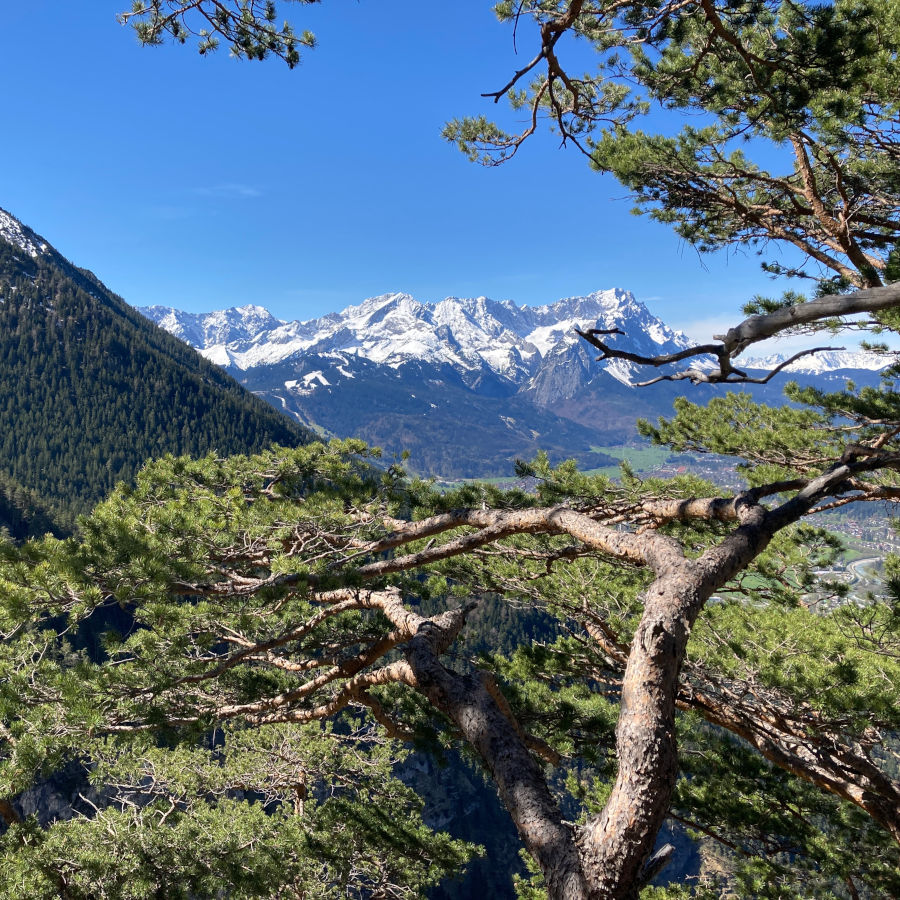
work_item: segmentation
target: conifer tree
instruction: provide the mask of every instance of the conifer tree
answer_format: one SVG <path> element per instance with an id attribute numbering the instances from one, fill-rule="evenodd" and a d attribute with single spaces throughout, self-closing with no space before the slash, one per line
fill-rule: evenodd
<path id="1" fill-rule="evenodd" d="M 75 757 L 90 757 L 100 785 L 97 810 L 151 809 L 139 825 L 172 830 L 195 806 L 194 797 L 241 800 L 239 781 L 215 781 L 234 752 L 264 797 L 272 749 L 259 748 L 283 726 L 294 743 L 304 727 L 333 720 L 332 735 L 350 732 L 361 715 L 359 767 L 381 740 L 420 737 L 431 728 L 462 742 L 485 764 L 535 866 L 522 896 L 564 898 L 635 898 L 672 855 L 654 847 L 660 827 L 670 815 L 730 854 L 731 881 L 746 897 L 891 896 L 899 894 L 900 784 L 896 752 L 900 729 L 898 591 L 825 615 L 816 610 L 814 570 L 834 557 L 835 542 L 808 520 L 816 512 L 849 504 L 900 499 L 900 411 L 892 387 L 824 393 L 790 388 L 794 407 L 755 406 L 739 393 L 710 403 L 706 408 L 681 400 L 671 420 L 644 425 L 645 434 L 680 451 L 717 452 L 741 458 L 746 486 L 732 494 L 690 477 L 642 482 L 626 470 L 620 483 L 551 467 L 542 458 L 520 468 L 538 482 L 536 494 L 474 485 L 444 496 L 394 470 L 379 473 L 356 442 L 228 459 L 171 459 L 147 467 L 134 489 L 121 488 L 83 524 L 81 538 L 8 547 L 3 563 L 3 731 L 0 734 L 6 819 L 15 820 L 17 795 L 37 766 Z M 749 1 L 545 2 L 498 6 L 501 19 L 536 21 L 537 53 L 496 95 L 530 111 L 531 125 L 511 135 L 481 117 L 448 125 L 448 136 L 488 162 L 509 157 L 546 116 L 594 165 L 619 177 L 642 207 L 706 251 L 735 242 L 792 245 L 800 255 L 791 263 L 764 263 L 775 274 L 809 278 L 813 298 L 790 294 L 751 302 L 750 315 L 721 338 L 667 358 L 643 358 L 610 345 L 601 332 L 584 334 L 604 357 L 620 357 L 658 368 L 713 355 L 717 368 L 662 369 L 662 378 L 738 382 L 747 379 L 735 359 L 754 342 L 788 330 L 851 327 L 880 331 L 897 325 L 897 5 L 886 0 L 848 0 L 827 6 Z M 556 634 L 507 658 L 452 656 L 469 615 L 486 593 L 536 605 L 557 620 Z M 54 624 L 74 624 L 111 605 L 126 608 L 135 619 L 129 633 L 107 639 L 106 661 L 71 653 Z M 53 835 L 14 821 L 3 840 L 12 860 L 34 847 L 28 870 L 57 885 L 63 873 Z M 371 832 L 374 869 L 363 872 L 363 892 L 385 861 L 385 847 L 402 846 L 414 857 L 416 841 L 449 866 L 465 854 L 437 837 Z M 711 123 L 673 137 L 650 135 L 634 127 L 649 104 L 703 113 Z M 153 24 L 227 6 L 253 19 L 253 4 L 149 3 L 132 14 Z M 600 74 L 571 75 L 562 60 L 563 37 L 572 33 L 594 44 Z M 187 793 L 175 773 L 195 770 L 178 756 L 206 736 L 208 762 Z M 758 142 L 767 142 L 780 164 L 770 172 L 749 159 Z M 87 817 L 85 828 L 102 828 L 112 812 Z M 293 822 L 304 834 L 316 833 L 316 820 Z"/>

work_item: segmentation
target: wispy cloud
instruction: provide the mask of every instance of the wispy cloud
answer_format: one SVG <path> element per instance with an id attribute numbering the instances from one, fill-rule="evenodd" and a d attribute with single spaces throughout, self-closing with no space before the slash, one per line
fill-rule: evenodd
<path id="1" fill-rule="evenodd" d="M 684 332 L 693 340 L 699 343 L 706 343 L 711 341 L 714 334 L 722 334 L 739 322 L 743 318 L 739 313 L 730 316 L 724 315 L 686 320 L 673 316 L 669 323 L 672 327 Z"/>
<path id="2" fill-rule="evenodd" d="M 192 190 L 193 195 L 217 199 L 234 200 L 252 199 L 262 196 L 262 191 L 250 185 L 234 182 L 211 186 L 197 187 Z"/>

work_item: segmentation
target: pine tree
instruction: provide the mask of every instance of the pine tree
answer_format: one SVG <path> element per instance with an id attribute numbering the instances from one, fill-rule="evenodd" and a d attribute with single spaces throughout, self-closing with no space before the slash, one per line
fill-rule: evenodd
<path id="1" fill-rule="evenodd" d="M 129 479 L 148 458 L 169 452 L 201 455 L 215 448 L 227 453 L 259 449 L 273 443 L 292 444 L 311 436 L 248 393 L 216 367 L 144 319 L 100 283 L 51 250 L 34 259 L 16 246 L 0 239 L 0 396 L 4 405 L 3 466 L 6 475 L 41 498 L 38 502 L 60 528 L 72 530 L 77 515 L 85 513 L 120 481 Z"/>
<path id="2" fill-rule="evenodd" d="M 669 814 L 726 854 L 732 887 L 752 897 L 897 896 L 900 794 L 896 762 L 899 698 L 896 562 L 888 596 L 821 616 L 811 598 L 816 569 L 834 557 L 834 541 L 804 520 L 822 509 L 900 497 L 900 422 L 890 381 L 881 389 L 819 394 L 791 389 L 797 407 L 766 408 L 735 394 L 703 408 L 684 400 L 671 420 L 643 426 L 646 433 L 676 449 L 725 453 L 744 459 L 745 488 L 731 495 L 690 477 L 643 483 L 626 470 L 620 483 L 588 477 L 540 458 L 521 469 L 541 482 L 536 495 L 473 485 L 443 496 L 391 469 L 379 475 L 357 443 L 235 458 L 164 459 L 144 470 L 134 489 L 121 488 L 85 522 L 81 540 L 45 540 L 7 551 L 4 563 L 3 785 L 6 798 L 25 787 L 37 763 L 89 755 L 120 806 L 153 780 L 146 745 L 193 748 L 210 734 L 239 750 L 279 725 L 300 742 L 299 727 L 362 714 L 381 738 L 413 739 L 441 726 L 484 762 L 535 866 L 523 897 L 635 898 L 672 855 L 654 843 Z M 714 342 L 667 358 L 643 358 L 607 346 L 599 332 L 584 335 L 604 354 L 659 367 L 712 353 L 719 370 L 665 371 L 664 378 L 736 382 L 746 379 L 734 360 L 749 344 L 789 329 L 828 329 L 855 313 L 873 330 L 895 327 L 900 288 L 891 282 L 897 261 L 897 7 L 886 0 L 836 2 L 832 5 L 715 2 L 571 3 L 499 4 L 502 19 L 535 18 L 539 42 L 533 63 L 496 94 L 551 120 L 564 136 L 635 191 L 639 205 L 708 251 L 736 242 L 787 242 L 808 257 L 770 271 L 813 279 L 815 295 L 753 300 L 751 316 Z M 451 655 L 474 607 L 485 593 L 532 604 L 555 618 L 559 632 L 506 658 L 476 659 Z M 107 644 L 108 663 L 76 657 L 47 622 L 80 621 L 112 603 L 130 609 L 138 626 Z M 525 138 L 477 119 L 450 124 L 447 135 L 485 161 L 509 158 Z M 639 132 L 632 124 L 653 103 L 706 114 L 712 124 L 666 137 Z M 569 32 L 593 42 L 601 74 L 573 77 L 558 54 Z M 164 780 L 161 813 L 141 826 L 170 829 L 191 804 L 173 776 Z M 222 4 L 153 4 L 133 14 L 163 33 L 162 6 L 176 18 Z M 760 140 L 788 154 L 787 174 L 753 165 L 748 154 Z M 47 880 L 69 877 L 51 840 L 28 866 Z M 5 837 L 13 859 L 31 839 L 18 823 Z M 268 763 L 242 756 L 263 791 Z M 218 784 L 207 767 L 194 790 L 207 798 Z M 253 4 L 225 4 L 253 21 Z M 241 889 L 226 873 L 215 890 Z M 175 748 L 159 764 L 180 767 Z M 380 831 L 376 859 L 392 837 Z M 104 827 L 99 812 L 85 828 Z"/>

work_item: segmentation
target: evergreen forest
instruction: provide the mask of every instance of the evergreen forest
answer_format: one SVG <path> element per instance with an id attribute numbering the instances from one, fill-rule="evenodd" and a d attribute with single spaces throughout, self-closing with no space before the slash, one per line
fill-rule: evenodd
<path id="1" fill-rule="evenodd" d="M 256 450 L 276 443 L 292 446 L 310 435 L 243 390 L 222 371 L 144 319 L 88 272 L 77 269 L 52 250 L 34 257 L 9 242 L 0 240 L 0 402 L 5 426 L 0 442 L 1 473 L 11 486 L 1 488 L 5 504 L 11 507 L 10 531 L 19 537 L 29 530 L 20 519 L 33 519 L 32 532 L 41 525 L 30 511 L 36 502 L 61 528 L 72 530 L 76 516 L 86 512 L 121 481 L 130 479 L 146 459 L 170 453 L 199 456 L 214 451 L 224 454 Z"/>

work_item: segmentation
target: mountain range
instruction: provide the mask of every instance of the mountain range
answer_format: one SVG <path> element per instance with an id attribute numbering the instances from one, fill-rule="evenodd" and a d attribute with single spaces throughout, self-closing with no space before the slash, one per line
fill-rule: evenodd
<path id="1" fill-rule="evenodd" d="M 626 322 L 633 331 L 628 339 L 629 349 L 648 354 L 674 350 L 689 345 L 685 336 L 668 328 L 628 292 L 615 288 L 538 307 L 518 306 L 507 300 L 448 298 L 436 304 L 421 303 L 401 292 L 366 299 L 362 304 L 306 322 L 278 320 L 261 306 L 248 306 L 205 314 L 190 314 L 166 307 L 145 308 L 140 311 L 176 336 L 201 350 L 204 356 L 223 367 L 244 371 L 307 356 L 348 354 L 396 368 L 414 360 L 451 366 L 473 384 L 492 375 L 517 387 L 538 374 L 547 355 L 579 344 L 574 327 L 616 328 Z M 623 383 L 630 384 L 634 365 L 619 360 L 603 364 L 606 371 Z M 611 335 L 611 343 L 623 343 L 622 335 Z"/>
<path id="2" fill-rule="evenodd" d="M 161 305 L 140 309 L 143 314 L 223 368 L 245 386 L 298 421 L 326 435 L 357 435 L 394 453 L 409 450 L 414 471 L 447 478 L 510 474 L 513 460 L 545 448 L 553 458 L 574 457 L 587 467 L 610 461 L 595 448 L 634 440 L 634 420 L 669 413 L 673 399 L 687 389 L 670 382 L 639 389 L 633 385 L 648 376 L 634 364 L 623 360 L 599 361 L 574 329 L 600 328 L 610 332 L 608 342 L 649 357 L 689 347 L 689 339 L 656 317 L 628 291 L 615 288 L 533 307 L 485 298 L 448 298 L 430 305 L 403 293 L 382 294 L 339 312 L 306 321 L 282 321 L 257 304 L 196 315 Z M 823 385 L 851 377 L 866 384 L 885 363 L 883 356 L 835 351 L 801 359 L 791 367 L 796 379 Z M 756 396 L 780 403 L 780 386 L 754 387 Z M 706 399 L 720 388 L 703 386 L 687 388 L 697 400 Z M 744 361 L 747 368 L 766 368 L 782 360 Z"/>
<path id="3" fill-rule="evenodd" d="M 0 395 L 6 428 L 0 438 L 0 518 L 16 537 L 44 528 L 48 518 L 67 525 L 151 456 L 167 453 L 248 452 L 275 442 L 292 444 L 314 436 L 359 436 L 395 455 L 409 449 L 412 471 L 447 478 L 511 475 L 514 461 L 544 449 L 556 460 L 573 456 L 586 468 L 613 462 L 601 449 L 635 439 L 634 420 L 669 413 L 673 399 L 686 391 L 701 402 L 717 389 L 668 383 L 635 389 L 633 381 L 646 376 L 624 361 L 597 363 L 594 352 L 574 331 L 594 326 L 615 332 L 608 339 L 645 355 L 681 349 L 688 338 L 668 327 L 627 291 L 612 288 L 534 308 L 485 298 L 451 298 L 429 305 L 403 293 L 386 294 L 310 321 L 282 321 L 257 304 L 201 315 L 158 306 L 135 311 L 90 272 L 67 261 L 46 239 L 0 209 Z M 849 376 L 860 385 L 875 381 L 882 358 L 837 352 L 806 358 L 797 378 L 831 389 Z M 758 397 L 780 403 L 780 387 L 774 383 L 754 390 Z"/>

